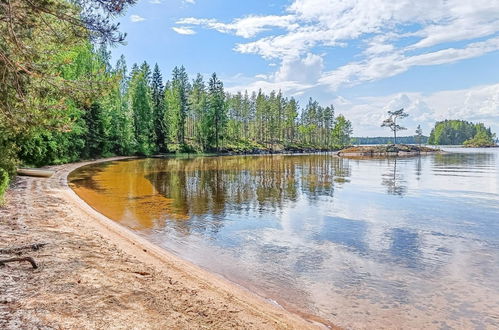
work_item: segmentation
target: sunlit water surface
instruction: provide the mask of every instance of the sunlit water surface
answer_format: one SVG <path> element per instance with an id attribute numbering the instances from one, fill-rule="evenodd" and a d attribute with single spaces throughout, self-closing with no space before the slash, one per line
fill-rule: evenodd
<path id="1" fill-rule="evenodd" d="M 146 159 L 117 161 L 83 167 L 70 175 L 71 184 L 78 194 L 97 210 L 183 258 L 219 274 L 291 309 L 315 315 L 341 326 L 357 328 L 499 328 L 499 149 L 452 149 L 450 153 L 410 158 L 374 159 L 344 159 L 327 155 L 213 157 L 184 159 Z"/>

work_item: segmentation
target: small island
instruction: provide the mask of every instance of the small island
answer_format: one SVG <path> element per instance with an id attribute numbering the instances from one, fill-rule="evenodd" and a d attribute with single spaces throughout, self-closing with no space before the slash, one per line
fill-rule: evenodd
<path id="1" fill-rule="evenodd" d="M 355 146 L 343 149 L 336 154 L 341 157 L 378 157 L 409 156 L 413 156 L 417 155 L 441 152 L 441 149 L 432 148 L 424 146 L 411 145 L 399 144 L 392 144 L 388 145 L 362 146 Z"/>
<path id="2" fill-rule="evenodd" d="M 384 120 L 380 127 L 388 127 L 393 133 L 394 143 L 386 145 L 362 146 L 354 146 L 343 149 L 336 154 L 341 157 L 377 157 L 412 156 L 431 153 L 439 152 L 442 150 L 429 147 L 421 146 L 421 142 L 423 138 L 422 130 L 420 126 L 416 129 L 415 141 L 417 141 L 419 145 L 397 144 L 397 132 L 407 129 L 396 122 L 399 120 L 408 117 L 408 115 L 403 108 L 395 111 L 388 111 L 388 118 Z"/>
<path id="3" fill-rule="evenodd" d="M 473 148 L 496 147 L 496 135 L 492 132 L 490 127 L 488 128 L 482 123 L 474 123 L 462 120 L 444 120 L 446 121 L 437 122 L 431 132 L 428 143 L 432 145 L 462 145 L 465 147 Z"/>

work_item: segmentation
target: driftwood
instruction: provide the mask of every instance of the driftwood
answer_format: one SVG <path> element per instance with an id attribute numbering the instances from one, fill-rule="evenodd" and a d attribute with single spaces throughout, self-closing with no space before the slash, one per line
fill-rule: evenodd
<path id="1" fill-rule="evenodd" d="M 51 177 L 54 173 L 54 171 L 41 169 L 18 169 L 17 172 L 18 175 L 22 176 L 41 177 L 47 178 Z"/>
<path id="2" fill-rule="evenodd" d="M 32 257 L 22 257 L 18 258 L 14 258 L 2 260 L 0 260 L 0 266 L 4 266 L 6 263 L 17 262 L 27 261 L 28 262 L 32 265 L 33 269 L 37 269 L 38 267 L 35 261 Z"/>
<path id="3" fill-rule="evenodd" d="M 24 246 L 10 248 L 6 248 L 0 249 L 0 254 L 21 254 L 23 250 L 27 250 L 36 251 L 43 247 L 47 245 L 49 243 L 35 243 L 37 244 L 33 244 Z"/>

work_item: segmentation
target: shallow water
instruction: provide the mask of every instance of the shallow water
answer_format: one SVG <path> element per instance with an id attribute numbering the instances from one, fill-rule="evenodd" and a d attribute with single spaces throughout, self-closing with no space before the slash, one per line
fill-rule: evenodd
<path id="1" fill-rule="evenodd" d="M 451 148 L 451 153 L 399 159 L 344 159 L 325 154 L 289 156 L 245 156 L 180 159 L 146 159 L 119 161 L 86 166 L 72 173 L 70 179 L 73 189 L 94 208 L 176 254 L 209 270 L 220 274 L 292 309 L 316 315 L 341 326 L 356 328 L 499 328 L 499 149 L 467 149 Z"/>

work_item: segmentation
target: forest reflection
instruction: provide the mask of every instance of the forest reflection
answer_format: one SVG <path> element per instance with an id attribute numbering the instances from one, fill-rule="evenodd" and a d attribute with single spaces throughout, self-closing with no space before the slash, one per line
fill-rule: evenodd
<path id="1" fill-rule="evenodd" d="M 350 174 L 350 169 L 346 160 L 328 155 L 315 155 L 311 156 L 264 156 L 232 157 L 213 157 L 189 159 L 164 159 L 159 163 L 153 159 L 144 161 L 144 167 L 151 167 L 145 171 L 145 176 L 162 196 L 172 200 L 173 218 L 190 218 L 194 222 L 198 216 L 207 216 L 202 220 L 207 226 L 206 220 L 211 218 L 214 232 L 227 212 L 245 215 L 249 213 L 279 212 L 287 202 L 295 202 L 301 197 L 312 201 L 322 196 L 333 196 L 335 185 L 341 185 L 347 182 Z"/>
<path id="2" fill-rule="evenodd" d="M 74 172 L 71 179 L 73 187 L 79 195 L 106 215 L 135 229 L 161 228 L 165 221 L 178 220 L 174 226 L 181 232 L 188 233 L 191 229 L 216 231 L 222 224 L 227 212 L 243 215 L 267 212 L 280 212 L 285 204 L 295 202 L 300 198 L 305 198 L 312 202 L 323 196 L 333 197 L 335 187 L 348 183 L 351 172 L 348 160 L 326 154 L 291 156 L 282 155 L 266 156 L 197 157 L 189 159 L 169 158 L 154 158 L 120 161 L 83 168 Z M 98 195 L 106 194 L 106 206 Z M 182 224 L 183 220 L 189 220 L 189 224 Z"/>

